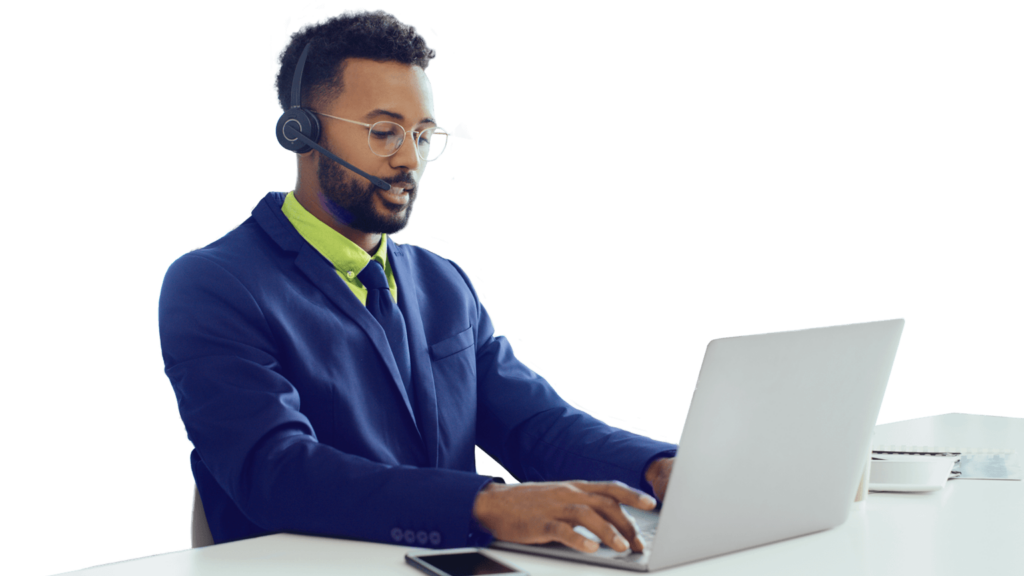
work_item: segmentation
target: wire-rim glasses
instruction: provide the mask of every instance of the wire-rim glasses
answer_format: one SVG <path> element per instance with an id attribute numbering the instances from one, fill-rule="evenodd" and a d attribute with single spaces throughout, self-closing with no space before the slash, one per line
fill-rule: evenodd
<path id="1" fill-rule="evenodd" d="M 404 143 L 407 134 L 412 134 L 417 156 L 423 161 L 430 162 L 437 159 L 443 152 L 446 146 L 448 138 L 448 133 L 439 127 L 431 127 L 420 130 L 414 130 L 406 131 L 404 127 L 394 122 L 388 121 L 380 121 L 370 124 L 316 112 L 320 116 L 355 124 L 369 128 L 367 140 L 371 152 L 380 157 L 390 157 L 397 153 Z"/>

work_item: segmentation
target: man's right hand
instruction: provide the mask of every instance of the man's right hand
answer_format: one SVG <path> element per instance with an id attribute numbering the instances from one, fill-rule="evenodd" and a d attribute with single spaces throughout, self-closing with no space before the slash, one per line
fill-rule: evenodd
<path id="1" fill-rule="evenodd" d="M 632 548 L 636 552 L 643 551 L 644 545 L 633 519 L 622 511 L 620 503 L 644 510 L 653 510 L 657 504 L 654 499 L 619 482 L 598 482 L 572 481 L 552 483 L 527 483 L 510 486 L 498 483 L 490 483 L 478 494 L 473 507 L 473 514 L 478 523 L 497 538 L 511 542 L 530 544 L 558 542 L 582 552 L 594 552 L 599 548 L 599 544 L 572 530 L 576 526 L 583 526 L 599 537 L 605 545 L 619 552 Z"/>

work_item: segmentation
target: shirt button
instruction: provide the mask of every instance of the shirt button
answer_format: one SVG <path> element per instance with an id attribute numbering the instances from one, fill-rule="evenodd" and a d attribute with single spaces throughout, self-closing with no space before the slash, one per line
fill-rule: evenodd
<path id="1" fill-rule="evenodd" d="M 353 278 L 355 274 L 354 273 L 353 271 L 348 271 L 347 273 L 347 277 L 351 279 L 352 278 Z"/>
<path id="2" fill-rule="evenodd" d="M 432 545 L 437 546 L 441 545 L 441 534 L 437 531 L 431 531 L 429 534 L 429 540 Z"/>
<path id="3" fill-rule="evenodd" d="M 422 546 L 427 544 L 428 540 L 428 534 L 424 531 L 420 530 L 422 531 L 418 531 L 416 535 L 417 543 Z"/>
<path id="4" fill-rule="evenodd" d="M 415 544 L 416 540 L 416 533 L 412 529 L 404 531 L 404 538 L 405 542 L 411 545 Z"/>
<path id="5" fill-rule="evenodd" d="M 390 534 L 393 540 L 399 543 L 403 541 L 403 532 L 401 528 L 396 527 L 391 530 Z"/>

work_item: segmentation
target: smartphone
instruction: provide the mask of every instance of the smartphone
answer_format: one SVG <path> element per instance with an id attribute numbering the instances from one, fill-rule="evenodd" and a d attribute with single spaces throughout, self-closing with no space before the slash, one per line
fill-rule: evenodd
<path id="1" fill-rule="evenodd" d="M 499 561 L 478 548 L 462 548 L 437 551 L 409 552 L 405 555 L 407 563 L 432 576 L 468 576 L 497 574 L 509 576 L 528 576 L 528 573 L 506 563 Z"/>

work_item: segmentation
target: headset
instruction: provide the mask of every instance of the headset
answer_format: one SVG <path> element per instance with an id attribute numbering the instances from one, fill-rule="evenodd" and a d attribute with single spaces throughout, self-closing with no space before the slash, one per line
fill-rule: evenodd
<path id="1" fill-rule="evenodd" d="M 291 107 L 282 114 L 277 123 L 276 134 L 278 141 L 285 149 L 300 154 L 308 152 L 314 149 L 336 162 L 368 180 L 378 188 L 387 191 L 391 189 L 391 185 L 380 178 L 368 174 L 345 161 L 318 144 L 321 130 L 320 123 L 314 111 L 301 107 L 301 82 L 304 65 L 312 44 L 307 42 L 298 60 L 293 78 L 291 94 Z"/>

